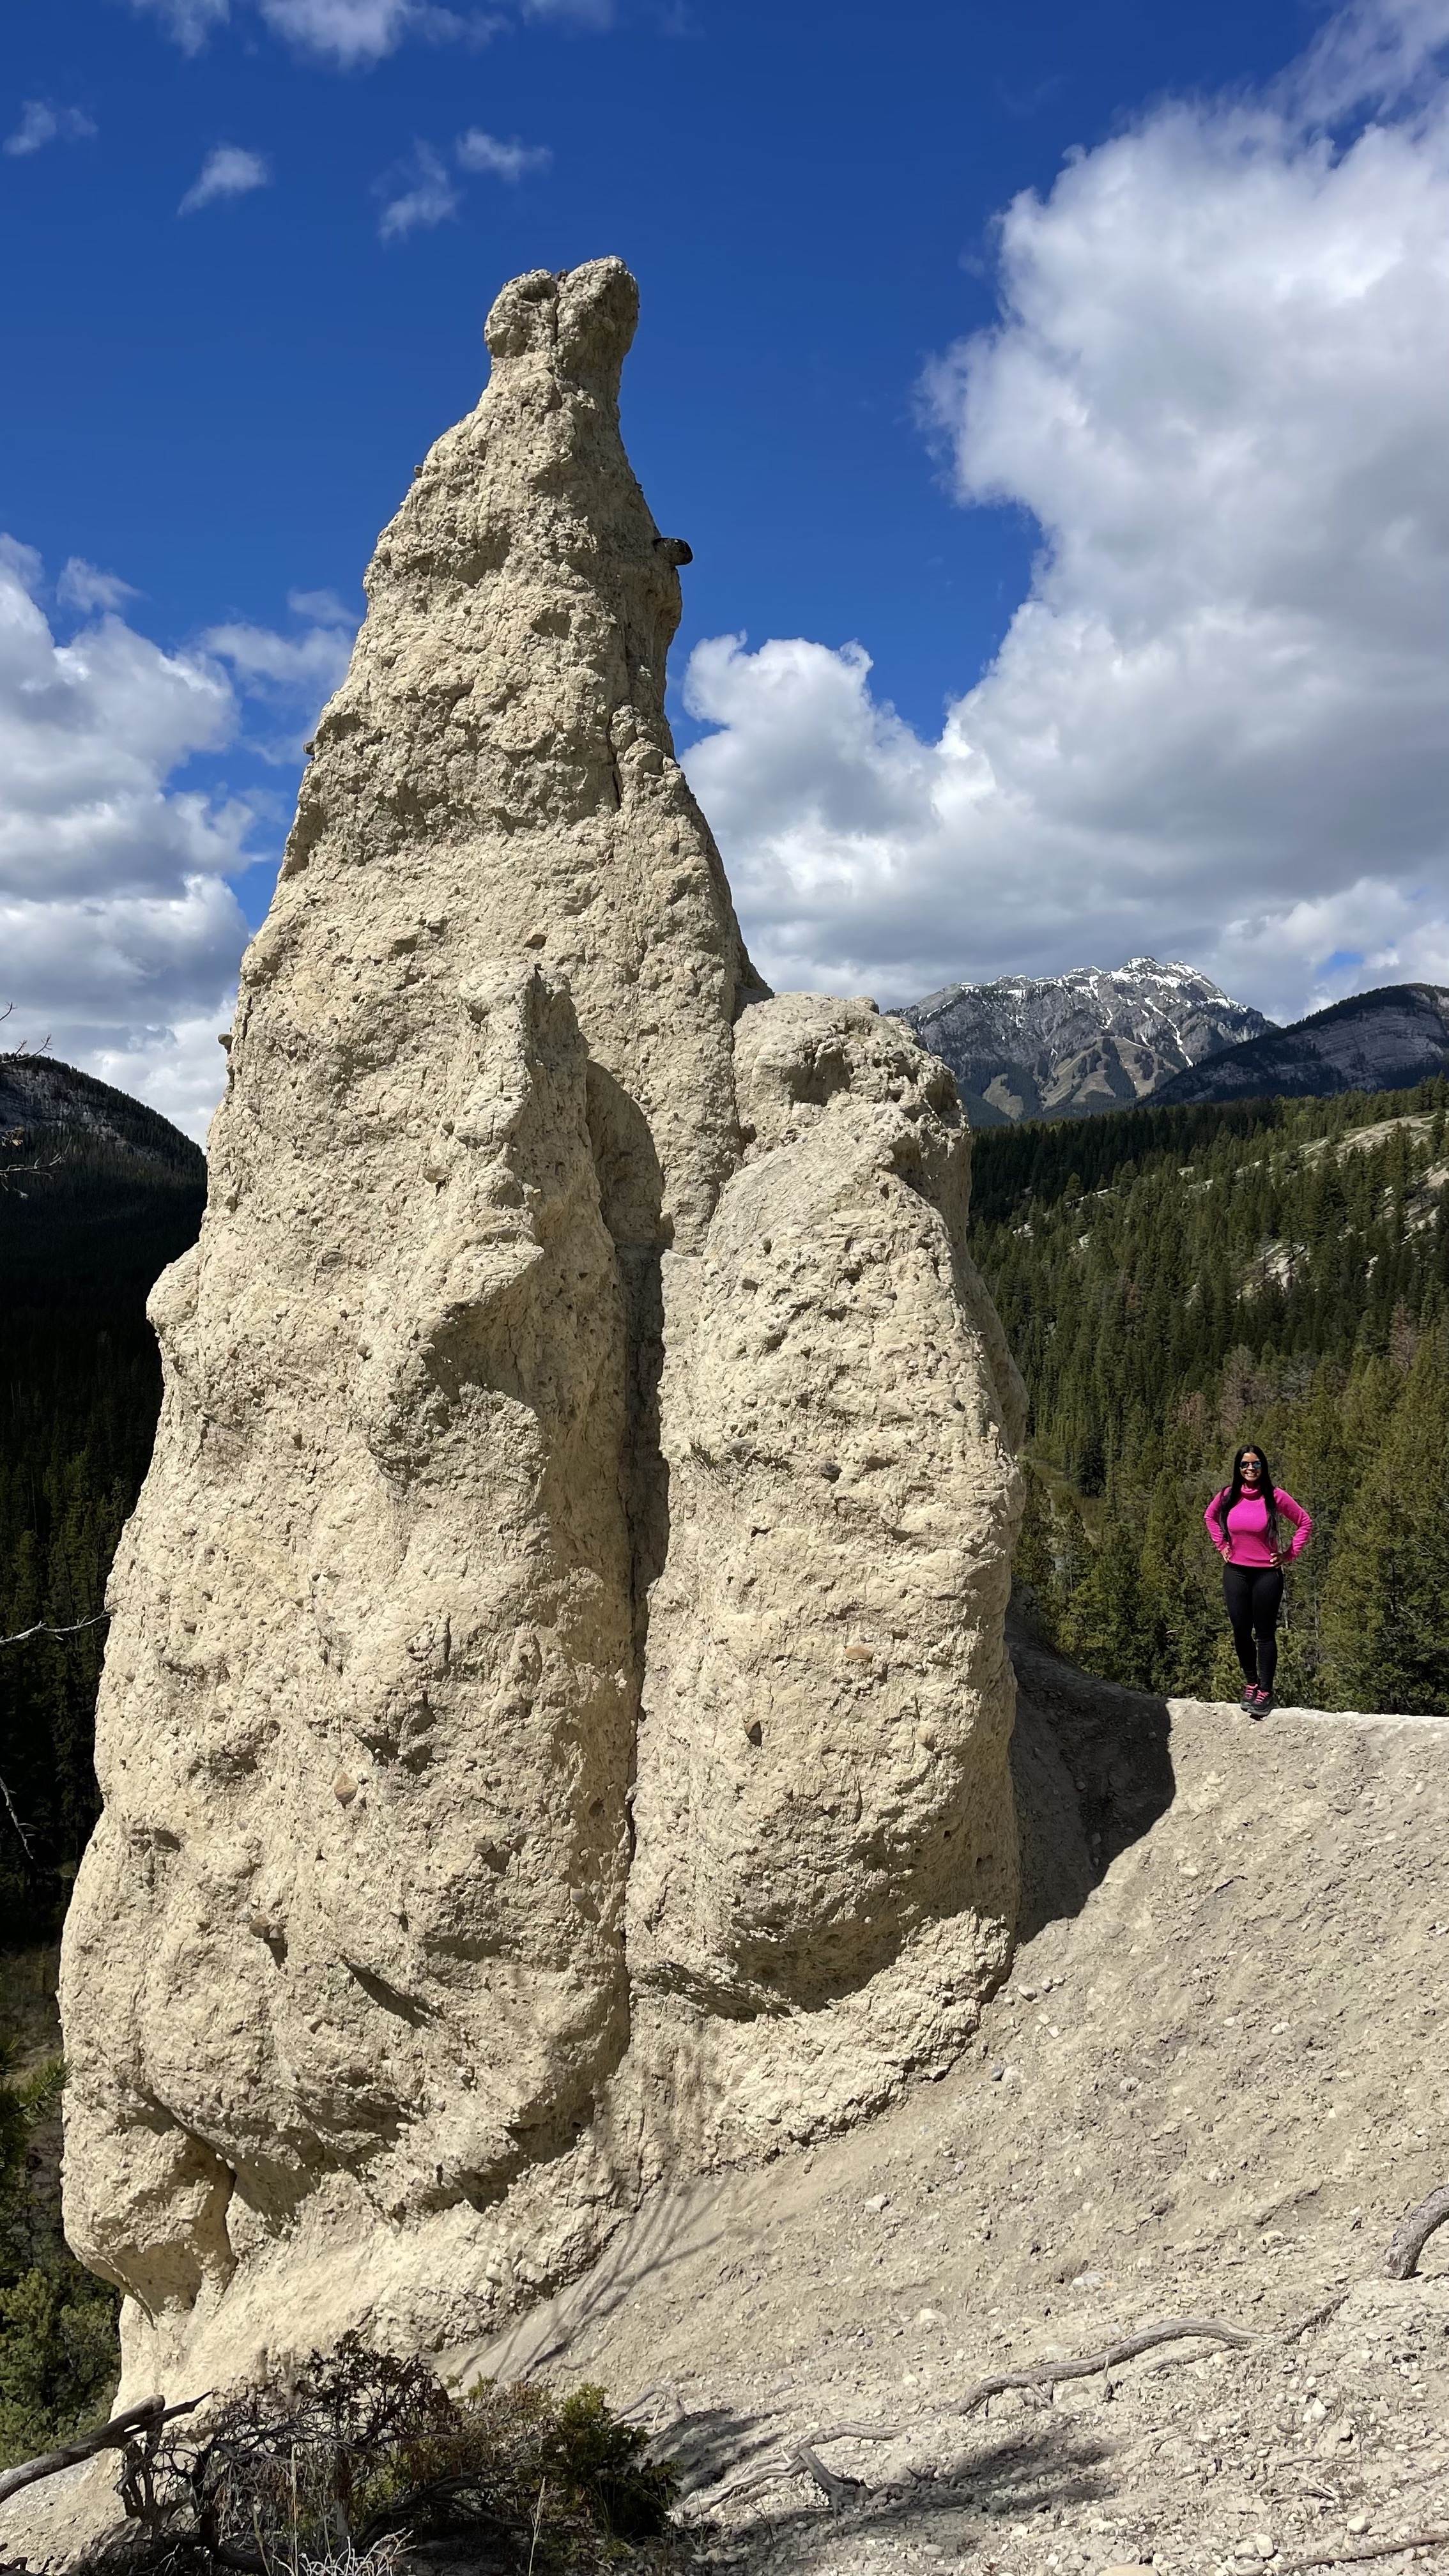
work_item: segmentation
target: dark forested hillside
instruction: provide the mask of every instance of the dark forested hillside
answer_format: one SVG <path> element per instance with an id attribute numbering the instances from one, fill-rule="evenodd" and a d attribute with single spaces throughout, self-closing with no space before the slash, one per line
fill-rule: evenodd
<path id="1" fill-rule="evenodd" d="M 1075 1124 L 993 1131 L 975 1140 L 974 1247 L 1031 1394 L 1029 1506 L 1018 1567 L 1044 1631 L 1091 1669 L 1153 1689 L 1237 1696 L 1222 1610 L 1219 1567 L 1201 1518 L 1240 1439 L 1262 1441 L 1276 1475 L 1316 1516 L 1316 1540 L 1291 1576 L 1279 1695 L 1318 1706 L 1413 1710 L 1449 1709 L 1449 1082 L 1436 1078 L 1407 1093 L 1130 1111 Z"/>
<path id="2" fill-rule="evenodd" d="M 149 1459 L 160 1392 L 159 1364 L 143 1303 L 155 1276 L 196 1236 L 204 1199 L 205 1165 L 199 1149 L 155 1113 L 91 1078 L 44 1058 L 0 1057 L 0 1638 L 37 1625 L 70 1626 L 100 1611 L 110 1560 Z M 97 1807 L 90 1746 L 104 1626 L 76 1636 L 0 1646 L 0 1941 L 40 1940 L 53 1928 Z"/>

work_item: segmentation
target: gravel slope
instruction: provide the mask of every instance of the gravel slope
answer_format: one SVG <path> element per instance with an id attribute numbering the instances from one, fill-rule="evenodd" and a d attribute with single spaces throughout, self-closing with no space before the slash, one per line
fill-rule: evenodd
<path id="1" fill-rule="evenodd" d="M 646 2208 L 591 2277 L 486 2356 L 489 2368 L 537 2365 L 648 2397 L 663 2443 L 686 2462 L 710 2554 L 718 2563 L 844 2576 L 964 2561 L 985 2571 L 1284 2564 L 1311 2546 L 1351 2547 L 1449 2517 L 1449 2229 L 1431 2242 L 1416 2283 L 1377 2277 L 1397 2217 L 1449 2171 L 1449 1722 L 1280 1712 L 1263 1727 L 1227 1707 L 1150 1700 L 1089 1681 L 1025 1648 L 1018 1766 L 1036 1930 L 986 2016 L 970 2060 L 862 2133 Z M 1256 2338 L 1247 2350 L 1185 2341 L 1112 2374 L 993 2403 L 963 2423 L 950 2403 L 986 2372 L 1093 2350 L 1140 2325 L 1183 2313 L 1224 2319 Z M 902 2423 L 897 2442 L 830 2444 L 829 2468 L 871 2484 L 835 2506 L 800 2476 L 714 2501 L 740 2467 L 841 2418 Z M 1281 2329 L 1335 2300 L 1333 2315 L 1286 2341 Z M 1105 1875 L 1087 1894 L 1093 1838 Z"/>

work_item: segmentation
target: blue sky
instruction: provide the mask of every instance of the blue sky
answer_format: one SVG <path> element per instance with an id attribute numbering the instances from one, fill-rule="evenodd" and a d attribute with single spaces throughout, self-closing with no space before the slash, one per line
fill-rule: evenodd
<path id="1" fill-rule="evenodd" d="M 508 274 L 618 251 L 640 277 L 644 317 L 624 385 L 624 431 L 659 524 L 695 547 L 675 665 L 676 713 L 755 943 L 780 981 L 845 980 L 895 999 L 945 978 L 1181 951 L 1278 1011 L 1436 963 L 1441 925 L 1429 756 L 1438 702 L 1413 657 L 1442 572 L 1441 408 L 1405 353 L 1436 313 L 1429 230 L 1444 172 L 1438 0 L 1325 12 L 1296 5 L 817 5 L 817 0 L 554 0 L 444 8 L 375 0 L 10 0 L 0 41 L 4 329 L 11 393 L 0 417 L 0 522 L 13 542 L 19 714 L 0 722 L 12 783 L 10 980 L 25 1027 L 44 1012 L 74 1055 L 199 1123 L 238 938 L 227 885 L 260 917 L 296 783 L 296 747 L 340 661 L 369 551 L 430 441 L 479 395 L 483 312 Z M 1332 792 L 1362 846 L 1324 858 L 1322 713 L 1283 711 L 1299 760 L 1231 753 L 1263 690 L 1234 705 L 1203 634 L 1248 611 L 1275 621 L 1268 661 L 1321 659 L 1326 619 L 1365 762 Z M 1231 474 L 1317 493 L 1272 600 L 1248 599 L 1266 550 Z M 1135 665 L 1136 727 L 1101 777 L 1072 741 L 1110 743 L 1126 698 L 1092 713 L 1091 636 L 1110 630 L 1105 668 L 1166 651 L 1176 688 Z M 48 664 L 94 776 L 70 812 L 57 759 L 24 733 Z M 1393 669 L 1424 723 L 1392 747 L 1413 811 L 1387 817 L 1372 715 Z M 1379 367 L 1383 400 L 1346 450 L 1343 390 Z M 1383 311 L 1408 317 L 1366 333 L 1353 245 L 1361 235 Z M 1182 520 L 1225 533 L 1183 550 L 1162 517 L 1175 489 Z M 1265 393 L 1285 332 L 1301 334 L 1294 368 Z M 1287 870 L 1276 915 L 1252 907 L 1275 865 Z"/>

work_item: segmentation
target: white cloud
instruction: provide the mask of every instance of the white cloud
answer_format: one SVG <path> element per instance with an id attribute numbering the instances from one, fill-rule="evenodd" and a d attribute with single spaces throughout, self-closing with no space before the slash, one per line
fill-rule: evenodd
<path id="1" fill-rule="evenodd" d="M 56 139 L 77 140 L 94 138 L 98 130 L 94 121 L 82 111 L 68 107 L 58 108 L 46 101 L 33 100 L 25 102 L 19 123 L 0 148 L 10 157 L 28 157 Z"/>
<path id="2" fill-rule="evenodd" d="M 306 50 L 323 54 L 345 68 L 384 58 L 411 35 L 442 42 L 468 33 L 466 21 L 444 7 L 420 5 L 420 0 L 261 0 L 262 14 L 275 31 Z"/>
<path id="3" fill-rule="evenodd" d="M 455 154 L 459 165 L 473 173 L 492 175 L 513 184 L 530 172 L 544 172 L 550 167 L 553 155 L 547 147 L 525 145 L 517 138 L 499 139 L 478 128 L 471 128 L 456 139 Z"/>
<path id="4" fill-rule="evenodd" d="M 219 144 L 208 155 L 199 176 L 180 201 L 177 213 L 185 215 L 220 200 L 227 200 L 251 193 L 270 184 L 271 174 L 267 160 L 259 153 L 229 144 Z"/>
<path id="5" fill-rule="evenodd" d="M 227 666 L 239 692 L 257 704 L 281 731 L 248 735 L 249 746 L 270 763 L 285 765 L 301 761 L 305 738 L 319 710 L 345 677 L 358 620 L 330 593 L 291 593 L 288 598 L 292 612 L 312 620 L 301 633 L 289 636 L 245 622 L 224 623 L 203 631 L 200 648 Z"/>
<path id="6" fill-rule="evenodd" d="M 52 1033 L 56 1055 L 98 1071 L 124 1053 L 132 1061 L 129 1088 L 147 1091 L 154 1070 L 176 1055 L 176 1026 L 213 1008 L 212 1045 L 247 934 L 226 876 L 242 864 L 250 813 L 240 803 L 167 787 L 170 775 L 194 753 L 222 745 L 235 727 L 236 703 L 223 673 L 192 655 L 168 655 L 110 614 L 58 646 L 33 595 L 41 570 L 33 551 L 10 542 L 0 548 L 0 946 L 5 1000 L 14 1002 L 17 1035 Z"/>
<path id="7" fill-rule="evenodd" d="M 102 611 L 67 642 L 57 641 L 37 600 L 44 568 L 33 549 L 0 537 L 0 1003 L 15 1003 L 10 1038 L 52 1035 L 56 1054 L 142 1095 L 202 1135 L 225 1070 L 215 1035 L 230 1019 L 236 971 L 248 932 L 229 879 L 250 862 L 255 803 L 174 783 L 192 756 L 238 745 L 247 701 L 303 731 L 346 664 L 349 615 L 329 594 L 300 594 L 301 614 L 324 607 L 324 619 L 286 637 L 244 623 L 213 629 L 194 650 L 167 654 L 111 612 L 126 586 L 73 558 L 57 587 L 72 608 Z"/>
<path id="8" fill-rule="evenodd" d="M 263 22 L 286 41 L 343 69 L 360 68 L 389 56 L 409 37 L 434 42 L 460 41 L 485 43 L 504 21 L 486 12 L 463 15 L 432 0 L 255 0 Z M 232 0 L 133 0 L 133 6 L 159 17 L 168 33 L 188 53 L 200 52 L 212 34 L 232 17 Z"/>
<path id="9" fill-rule="evenodd" d="M 57 579 L 56 595 L 62 606 L 74 609 L 83 615 L 99 610 L 119 610 L 126 600 L 139 596 L 136 591 L 117 576 L 105 572 L 80 557 L 70 557 Z M 35 579 L 39 579 L 40 565 L 37 557 Z"/>
<path id="10" fill-rule="evenodd" d="M 194 54 L 201 50 L 215 28 L 226 22 L 230 13 L 230 0 L 133 0 L 133 6 L 158 17 L 174 40 L 186 53 Z"/>
<path id="11" fill-rule="evenodd" d="M 1355 0 L 1333 15 L 1282 87 L 1292 109 L 1310 120 L 1336 122 L 1360 108 L 1391 109 L 1404 104 L 1437 78 L 1438 58 L 1449 43 L 1449 0 Z"/>
<path id="12" fill-rule="evenodd" d="M 430 145 L 419 142 L 407 162 L 398 166 L 377 183 L 376 192 L 384 201 L 378 232 L 384 241 L 404 239 L 417 230 L 431 229 L 454 216 L 461 202 L 461 195 L 440 155 Z"/>
<path id="13" fill-rule="evenodd" d="M 442 155 L 429 143 L 418 141 L 407 159 L 397 164 L 375 184 L 374 193 L 383 201 L 378 233 L 383 241 L 404 240 L 415 232 L 433 229 L 457 215 L 463 195 Z M 474 127 L 458 137 L 453 148 L 457 165 L 471 173 L 484 173 L 514 184 L 531 171 L 545 171 L 553 158 L 547 147 L 526 145 L 515 137 L 504 141 Z"/>
<path id="14" fill-rule="evenodd" d="M 332 590 L 303 591 L 294 589 L 288 592 L 287 606 L 294 615 L 313 620 L 321 625 L 347 628 L 349 635 L 355 632 L 358 622 L 357 612 L 349 609 Z"/>
<path id="15" fill-rule="evenodd" d="M 1000 227 L 1001 322 L 948 352 L 929 370 L 925 398 L 962 502 L 1024 506 L 1044 533 L 1032 587 L 989 670 L 927 742 L 871 698 L 865 654 L 809 642 L 702 645 L 686 674 L 688 704 L 717 730 L 687 755 L 690 774 L 717 828 L 762 967 L 783 981 L 875 986 L 898 999 L 949 979 L 1154 953 L 1185 956 L 1279 1014 L 1374 980 L 1441 972 L 1449 953 L 1449 843 L 1443 765 L 1449 718 L 1449 377 L 1442 355 L 1449 329 L 1449 122 L 1422 45 L 1392 58 L 1415 93 L 1403 115 L 1333 144 L 1300 106 L 1169 104 L 1065 168 L 1048 198 L 1019 197 Z M 1359 90 L 1385 86 L 1391 45 L 1435 24 L 1427 7 L 1337 21 L 1309 63 L 1353 62 Z"/>

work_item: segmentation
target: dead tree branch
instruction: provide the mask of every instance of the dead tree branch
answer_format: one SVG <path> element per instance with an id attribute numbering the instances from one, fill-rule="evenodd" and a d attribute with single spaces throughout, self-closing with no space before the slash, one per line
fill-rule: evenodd
<path id="1" fill-rule="evenodd" d="M 1346 2288 L 1340 2290 L 1298 2320 L 1277 2330 L 1276 2339 L 1287 2342 L 1295 2341 L 1304 2334 L 1327 2322 L 1345 2303 L 1349 2294 Z"/>
<path id="2" fill-rule="evenodd" d="M 931 2415 L 969 2415 L 999 2393 L 1047 2386 L 1109 2370 L 1173 2340 L 1201 2338 L 1249 2348 L 1264 2339 L 1210 2318 L 1175 2318 L 1138 2330 L 1098 2352 L 1072 2360 L 1050 2361 L 983 2379 L 957 2401 L 929 2411 Z M 926 2418 L 923 2411 L 899 2421 L 885 2424 L 848 2421 L 814 2430 L 766 2460 L 757 2462 L 708 2497 L 711 2511 L 727 2498 L 790 2476 L 809 2475 L 835 2503 L 861 2482 L 839 2478 L 818 2457 L 822 2445 L 839 2441 L 886 2442 L 897 2440 Z"/>
<path id="3" fill-rule="evenodd" d="M 18 1815 L 9 1787 L 4 1778 L 0 1775 L 0 1793 L 13 1828 L 29 1863 L 32 1867 L 36 1866 L 35 1857 L 27 1832 Z"/>
<path id="4" fill-rule="evenodd" d="M 1429 2236 L 1449 2219 L 1449 2184 L 1444 2184 L 1432 2191 L 1401 2220 L 1392 2238 L 1384 2260 L 1384 2272 L 1390 2279 L 1405 2280 L 1415 2276 L 1420 2256 Z"/>
<path id="5" fill-rule="evenodd" d="M 853 2495 L 861 2492 L 861 2481 L 834 2473 L 820 2458 L 811 2443 L 802 2442 L 797 2447 L 793 2456 L 794 2465 L 811 2477 L 832 2505 L 840 2505 L 850 2500 Z"/>
<path id="6" fill-rule="evenodd" d="M 53 1040 L 48 1032 L 44 1039 L 37 1044 L 23 1038 L 10 1052 L 17 1055 L 37 1055 L 47 1053 Z M 16 1006 L 12 998 L 0 1010 L 0 1023 L 13 1015 Z"/>
<path id="7" fill-rule="evenodd" d="M 43 1176 L 62 1167 L 64 1156 L 53 1156 L 43 1160 L 36 1160 L 26 1163 L 0 1163 L 0 1191 L 7 1191 L 14 1180 L 21 1178 Z M 16 1153 L 24 1149 L 25 1130 L 14 1130 L 0 1137 L 0 1147 Z"/>
<path id="8" fill-rule="evenodd" d="M 1260 2340 L 1257 2336 L 1214 2320 L 1178 2317 L 1138 2331 L 1093 2354 L 1067 2362 L 1051 2361 L 984 2379 L 949 2410 L 955 2413 L 967 2415 L 999 2393 L 1088 2376 L 1111 2369 L 1165 2343 L 1194 2336 L 1248 2348 Z"/>
<path id="9" fill-rule="evenodd" d="M 1280 2561 L 1280 2576 L 1298 2576 L 1298 2571 L 1367 2562 L 1423 2548 L 1449 2544 L 1449 2526 L 1440 2525 L 1415 2531 L 1398 2538 L 1363 2543 L 1343 2549 L 1325 2548 Z"/>
<path id="10" fill-rule="evenodd" d="M 166 2408 L 163 2398 L 155 2395 L 116 2415 L 94 2433 L 18 2465 L 0 2475 L 0 2502 L 28 2486 L 80 2464 L 108 2448 L 124 2448 L 137 2435 L 155 2434 L 165 2422 L 192 2412 L 205 2401 L 202 2397 Z"/>
<path id="11" fill-rule="evenodd" d="M 103 1611 L 78 1622 L 60 1626 L 41 1623 L 0 1638 L 0 1648 L 42 1637 L 59 1639 L 79 1634 L 107 1620 L 111 1614 Z"/>

